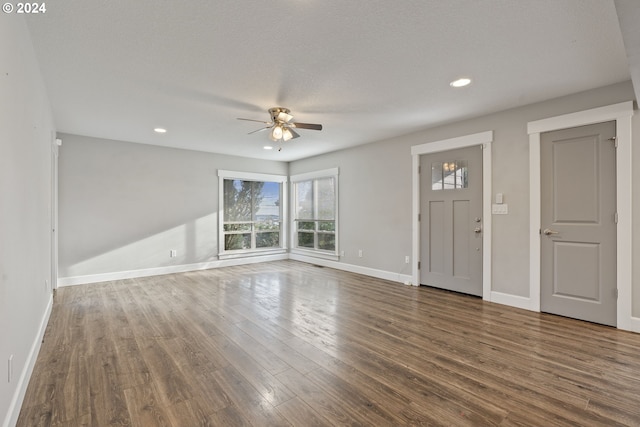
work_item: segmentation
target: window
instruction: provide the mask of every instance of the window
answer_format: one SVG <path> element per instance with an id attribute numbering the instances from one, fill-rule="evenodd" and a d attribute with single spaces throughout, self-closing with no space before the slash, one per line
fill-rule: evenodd
<path id="1" fill-rule="evenodd" d="M 431 164 L 432 172 L 432 190 L 443 190 L 468 188 L 468 168 L 467 161 L 452 161 L 450 162 L 435 162 Z"/>
<path id="2" fill-rule="evenodd" d="M 338 168 L 306 174 L 292 176 L 294 208 L 292 247 L 299 250 L 312 252 L 316 255 L 325 256 L 331 258 L 336 258 L 338 253 L 337 237 L 338 225 L 337 221 L 338 203 L 337 191 L 338 175 Z"/>
<path id="3" fill-rule="evenodd" d="M 287 177 L 280 176 L 223 171 L 219 171 L 220 187 L 220 202 L 221 224 L 219 233 L 220 257 L 244 256 L 255 252 L 261 254 L 265 252 L 276 251 L 282 252 L 285 248 L 285 240 L 284 219 L 285 205 L 283 196 L 285 193 L 283 187 Z"/>

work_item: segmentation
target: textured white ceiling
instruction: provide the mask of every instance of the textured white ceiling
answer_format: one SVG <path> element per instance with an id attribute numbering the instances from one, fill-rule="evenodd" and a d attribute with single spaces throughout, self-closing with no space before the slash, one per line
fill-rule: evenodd
<path id="1" fill-rule="evenodd" d="M 449 122 L 628 80 L 630 74 L 613 0 L 295 0 L 219 0 L 215 1 L 101 0 L 63 0 L 47 3 L 47 13 L 26 17 L 60 132 L 252 157 L 289 161 L 402 134 Z M 247 136 L 261 124 L 235 120 L 237 116 L 268 121 L 267 109 L 274 106 L 289 107 L 297 121 L 324 124 L 324 131 L 300 130 L 301 137 L 285 144 L 282 152 L 262 150 L 269 138 L 266 132 Z M 451 89 L 449 82 L 461 76 L 472 77 L 472 85 L 463 89 Z M 167 127 L 166 135 L 154 134 L 153 127 Z"/>

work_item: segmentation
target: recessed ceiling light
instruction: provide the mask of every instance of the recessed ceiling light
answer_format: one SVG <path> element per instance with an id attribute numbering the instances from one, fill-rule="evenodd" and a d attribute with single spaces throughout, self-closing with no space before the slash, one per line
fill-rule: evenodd
<path id="1" fill-rule="evenodd" d="M 166 133 L 167 131 L 166 129 L 162 128 L 154 128 L 154 131 L 157 133 Z"/>
<path id="2" fill-rule="evenodd" d="M 274 148 L 271 146 L 264 146 L 263 148 L 266 150 L 271 150 Z"/>
<path id="3" fill-rule="evenodd" d="M 470 84 L 471 82 L 472 81 L 468 78 L 460 78 L 450 83 L 450 86 L 455 87 L 457 88 L 466 86 Z"/>

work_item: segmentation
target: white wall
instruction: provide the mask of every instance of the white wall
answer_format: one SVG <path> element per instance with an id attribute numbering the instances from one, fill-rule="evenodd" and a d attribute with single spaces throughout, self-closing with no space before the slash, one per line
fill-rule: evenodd
<path id="1" fill-rule="evenodd" d="M 408 274 L 402 268 L 405 255 L 411 254 L 411 146 L 492 130 L 494 131 L 493 155 L 493 193 L 504 193 L 504 201 L 509 207 L 509 215 L 493 216 L 492 290 L 510 295 L 529 297 L 529 193 L 529 142 L 526 122 L 635 99 L 631 81 L 613 85 L 553 100 L 446 125 L 408 135 L 290 163 L 290 174 L 296 174 L 334 167 L 340 167 L 340 248 L 345 251 L 344 263 Z M 636 277 L 634 282 L 635 314 L 640 312 L 640 278 Z M 635 192 L 640 195 L 640 172 L 633 178 L 639 182 Z M 355 256 L 359 247 L 365 251 L 363 259 Z M 640 134 L 636 132 L 633 140 L 640 141 Z M 640 243 L 640 231 L 636 231 L 636 240 Z M 634 116 L 636 128 L 640 117 Z"/>
<path id="2" fill-rule="evenodd" d="M 65 134 L 60 134 L 63 144 L 60 150 L 59 195 L 59 272 L 61 285 L 106 280 L 112 278 L 180 271 L 181 266 L 216 266 L 218 257 L 218 169 L 287 175 L 288 165 L 282 162 L 266 161 Z M 170 257 L 170 250 L 177 250 L 177 257 Z"/>
<path id="3" fill-rule="evenodd" d="M 51 302 L 51 290 L 44 283 L 51 280 L 51 145 L 54 133 L 51 111 L 25 22 L 21 16 L 0 14 L 0 368 L 0 422 L 4 427 L 15 424 L 48 316 Z M 13 377 L 10 383 L 7 378 L 8 359 L 13 354 Z"/>

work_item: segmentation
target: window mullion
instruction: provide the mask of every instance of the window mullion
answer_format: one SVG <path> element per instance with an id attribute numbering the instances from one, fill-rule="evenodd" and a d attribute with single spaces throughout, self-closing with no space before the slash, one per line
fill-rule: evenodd
<path id="1" fill-rule="evenodd" d="M 314 230 L 314 249 L 319 250 L 319 241 L 318 230 L 319 226 L 318 219 L 319 214 L 318 211 L 319 200 L 318 195 L 318 180 L 314 178 L 313 183 L 313 208 Z"/>
<path id="2" fill-rule="evenodd" d="M 255 203 L 255 186 L 256 188 L 255 182 L 251 182 L 251 190 L 250 194 L 251 200 L 251 238 L 251 249 L 256 249 L 256 218 L 255 214 L 256 210 Z"/>

